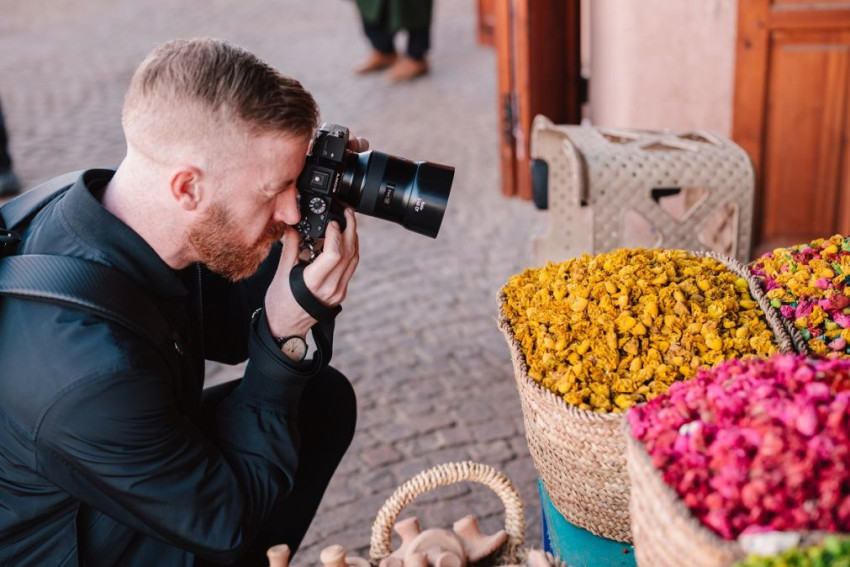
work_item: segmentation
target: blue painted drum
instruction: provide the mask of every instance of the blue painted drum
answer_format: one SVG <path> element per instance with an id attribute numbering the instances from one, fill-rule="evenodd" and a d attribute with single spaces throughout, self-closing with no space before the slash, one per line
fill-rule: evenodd
<path id="1" fill-rule="evenodd" d="M 601 537 L 568 522 L 551 501 L 542 480 L 538 479 L 538 483 L 542 512 L 544 550 L 554 554 L 571 567 L 636 567 L 633 545 L 631 545 Z"/>

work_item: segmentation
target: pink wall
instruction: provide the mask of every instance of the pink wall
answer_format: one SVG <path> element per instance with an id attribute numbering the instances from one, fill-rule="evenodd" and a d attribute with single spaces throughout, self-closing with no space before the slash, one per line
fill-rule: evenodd
<path id="1" fill-rule="evenodd" d="M 704 129 L 728 136 L 731 132 L 737 0 L 591 0 L 590 5 L 590 120 L 597 126 L 660 129 Z"/>

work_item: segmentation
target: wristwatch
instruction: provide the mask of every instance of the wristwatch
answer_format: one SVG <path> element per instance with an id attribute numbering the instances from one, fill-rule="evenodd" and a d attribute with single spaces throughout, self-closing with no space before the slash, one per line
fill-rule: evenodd
<path id="1" fill-rule="evenodd" d="M 276 344 L 287 357 L 296 362 L 300 362 L 304 360 L 306 356 L 308 348 L 305 338 L 295 335 L 293 336 L 281 337 L 273 338 Z"/>

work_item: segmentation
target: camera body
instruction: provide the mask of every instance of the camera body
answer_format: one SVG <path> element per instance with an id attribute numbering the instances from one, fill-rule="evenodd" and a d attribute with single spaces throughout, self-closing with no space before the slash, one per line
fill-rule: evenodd
<path id="1" fill-rule="evenodd" d="M 308 155 L 304 168 L 297 179 L 298 196 L 301 220 L 296 226 L 303 236 L 315 239 L 323 238 L 328 224 L 331 220 L 337 220 L 344 230 L 344 205 L 339 196 L 346 160 L 351 152 L 347 148 L 349 140 L 349 129 L 343 126 L 325 123 L 317 132 L 311 151 Z"/>
<path id="2" fill-rule="evenodd" d="M 329 221 L 336 220 L 345 230 L 344 209 L 347 204 L 357 212 L 397 223 L 412 231 L 436 238 L 445 212 L 455 168 L 425 161 L 413 161 L 376 151 L 354 152 L 348 149 L 349 131 L 345 126 L 325 122 L 318 130 L 302 171 L 296 182 L 301 220 L 296 226 L 307 245 L 324 236 Z"/>

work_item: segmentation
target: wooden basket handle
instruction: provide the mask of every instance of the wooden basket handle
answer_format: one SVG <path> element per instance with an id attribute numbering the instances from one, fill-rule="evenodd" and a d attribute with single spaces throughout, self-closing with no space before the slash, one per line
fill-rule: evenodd
<path id="1" fill-rule="evenodd" d="M 525 537 L 525 529 L 521 497 L 513 484 L 505 475 L 485 464 L 467 461 L 441 464 L 421 472 L 400 486 L 384 503 L 377 515 L 372 528 L 370 557 L 375 564 L 392 553 L 391 545 L 392 529 L 401 511 L 420 495 L 441 486 L 445 486 L 465 481 L 481 483 L 492 489 L 501 499 L 505 508 L 505 531 L 509 534 L 504 555 L 513 556 L 522 547 Z"/>

